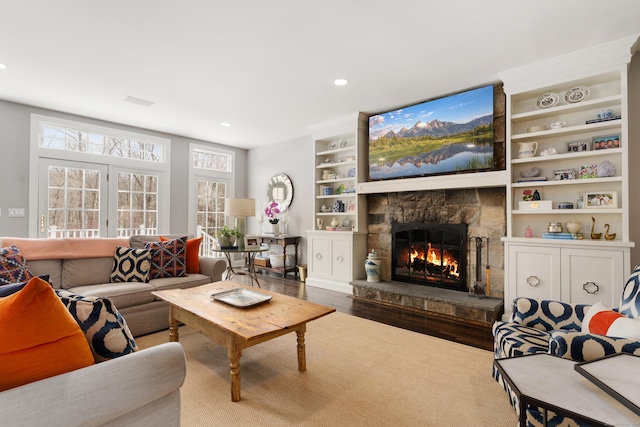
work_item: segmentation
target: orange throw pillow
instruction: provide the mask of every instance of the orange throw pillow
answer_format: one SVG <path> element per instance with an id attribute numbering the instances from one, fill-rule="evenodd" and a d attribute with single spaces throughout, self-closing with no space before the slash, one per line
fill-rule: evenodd
<path id="1" fill-rule="evenodd" d="M 200 274 L 199 257 L 199 248 L 202 240 L 202 236 L 198 238 L 190 239 L 187 240 L 186 249 L 186 270 L 187 274 Z M 159 236 L 160 241 L 168 241 L 173 239 L 162 236 Z"/>
<path id="2" fill-rule="evenodd" d="M 0 300 L 0 374 L 0 392 L 8 389 L 81 368 L 94 364 L 94 359 L 88 344 L 80 327 L 60 300 L 48 282 L 36 277 L 28 282 L 23 289 L 18 292 Z"/>

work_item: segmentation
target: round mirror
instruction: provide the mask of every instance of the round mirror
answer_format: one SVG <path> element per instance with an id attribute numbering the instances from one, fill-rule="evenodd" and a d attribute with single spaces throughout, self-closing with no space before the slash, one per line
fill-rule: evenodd
<path id="1" fill-rule="evenodd" d="M 280 173 L 271 177 L 267 186 L 267 199 L 270 203 L 274 201 L 280 205 L 280 210 L 284 212 L 290 206 L 293 196 L 293 187 L 290 179 L 286 174 Z"/>

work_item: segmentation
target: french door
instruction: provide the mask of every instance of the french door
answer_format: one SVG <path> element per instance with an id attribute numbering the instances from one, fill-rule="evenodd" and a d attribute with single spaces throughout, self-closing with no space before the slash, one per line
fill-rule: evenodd
<path id="1" fill-rule="evenodd" d="M 38 237 L 60 238 L 65 237 L 91 237 L 108 236 L 108 166 L 99 164 L 41 158 L 39 163 L 38 186 Z"/>
<path id="2" fill-rule="evenodd" d="M 100 164 L 44 158 L 39 162 L 38 189 L 38 237 L 60 238 L 69 237 L 125 237 L 142 234 L 158 234 L 161 230 L 166 229 L 168 215 L 160 215 L 160 191 L 163 175 L 155 171 L 144 171 Z M 161 210 L 168 211 L 168 206 Z"/>

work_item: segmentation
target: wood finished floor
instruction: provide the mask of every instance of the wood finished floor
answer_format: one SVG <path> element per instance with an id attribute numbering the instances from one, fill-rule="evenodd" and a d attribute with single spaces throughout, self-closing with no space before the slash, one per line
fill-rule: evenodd
<path id="1" fill-rule="evenodd" d="M 257 275 L 263 289 L 303 299 L 308 301 L 333 307 L 340 312 L 433 336 L 491 351 L 493 350 L 493 338 L 491 332 L 491 326 L 482 326 L 464 323 L 454 320 L 431 316 L 421 313 L 352 298 L 351 295 L 306 285 L 290 276 L 286 279 L 271 273 Z M 237 276 L 233 279 L 248 284 L 248 278 L 244 276 Z"/>

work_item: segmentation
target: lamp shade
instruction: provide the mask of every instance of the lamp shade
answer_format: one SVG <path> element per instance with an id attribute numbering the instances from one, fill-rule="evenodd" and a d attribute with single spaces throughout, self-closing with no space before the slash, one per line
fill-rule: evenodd
<path id="1" fill-rule="evenodd" d="M 230 216 L 240 217 L 244 217 L 255 216 L 255 209 L 256 203 L 254 199 L 246 198 L 225 198 L 225 215 Z"/>

